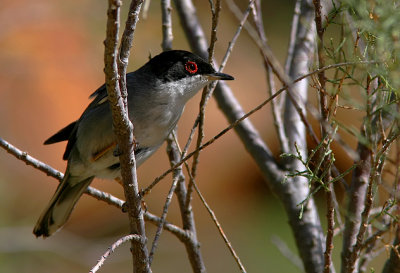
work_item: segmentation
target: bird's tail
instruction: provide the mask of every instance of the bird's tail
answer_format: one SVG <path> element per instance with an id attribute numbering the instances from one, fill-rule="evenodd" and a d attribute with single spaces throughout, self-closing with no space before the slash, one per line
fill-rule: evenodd
<path id="1" fill-rule="evenodd" d="M 70 176 L 68 170 L 67 170 L 63 180 L 58 187 L 55 193 L 47 206 L 39 218 L 34 228 L 33 233 L 38 237 L 42 236 L 46 237 L 50 236 L 64 225 L 68 219 L 74 207 L 81 196 L 90 184 L 94 177 L 90 177 L 80 181 L 77 177 Z"/>

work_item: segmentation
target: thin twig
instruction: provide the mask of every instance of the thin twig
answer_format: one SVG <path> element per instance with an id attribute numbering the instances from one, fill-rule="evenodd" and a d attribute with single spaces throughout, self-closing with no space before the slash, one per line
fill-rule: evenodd
<path id="1" fill-rule="evenodd" d="M 199 108 L 198 129 L 196 148 L 200 147 L 204 138 L 204 132 L 205 110 L 206 106 L 214 88 L 211 89 L 211 85 L 207 85 L 203 90 Z M 221 0 L 216 0 L 215 6 L 212 1 L 210 1 L 212 16 L 211 41 L 208 50 L 208 60 L 211 64 L 214 57 L 214 50 L 215 44 L 217 40 L 217 29 L 219 20 L 219 16 L 221 8 Z M 194 154 L 193 159 L 191 172 L 194 178 L 197 174 L 197 167 L 199 163 L 200 152 Z M 192 179 L 190 179 L 188 186 L 186 204 L 188 207 L 191 199 L 193 183 Z"/>
<path id="2" fill-rule="evenodd" d="M 205 200 L 205 199 L 199 190 L 195 182 L 193 182 L 193 185 L 202 202 L 206 208 L 209 213 L 219 232 L 228 248 L 235 260 L 241 271 L 241 272 L 245 273 L 246 271 L 239 257 L 236 253 L 231 244 L 229 240 L 225 234 L 215 214 Z"/>
<path id="3" fill-rule="evenodd" d="M 259 48 L 262 54 L 264 59 L 264 63 L 268 65 L 269 74 L 271 75 L 271 69 L 274 68 L 273 71 L 284 85 L 288 85 L 290 81 L 288 76 L 282 72 L 281 66 L 274 56 L 267 43 L 266 40 L 264 41 L 258 36 L 257 32 L 253 27 L 249 25 L 245 25 L 247 31 L 250 36 L 255 43 Z M 315 144 L 318 144 L 319 142 L 318 138 L 307 119 L 297 101 L 298 101 L 297 95 L 293 94 L 290 90 L 287 94 L 291 100 L 291 101 L 302 121 L 306 127 L 308 133 L 312 138 Z M 284 131 L 281 127 L 277 132 L 278 133 L 280 144 L 281 142 L 282 151 L 287 150 L 288 144 L 283 142 L 287 142 L 287 138 Z M 232 0 L 227 0 L 228 3 L 231 10 L 236 16 L 240 18 L 240 11 L 237 7 Z M 274 115 L 274 120 L 279 119 L 278 109 Z M 273 68 L 271 62 L 273 60 L 275 66 Z M 280 123 L 278 121 L 274 123 Z"/>
<path id="4" fill-rule="evenodd" d="M 239 25 L 232 39 L 229 43 L 229 45 L 224 56 L 220 66 L 219 69 L 220 73 L 224 68 L 225 67 L 228 60 L 235 44 L 238 38 L 241 33 L 243 26 L 247 26 L 247 20 L 251 10 L 252 5 L 253 5 L 255 0 L 249 0 L 246 10 L 242 13 L 240 11 L 240 16 L 238 17 L 239 23 Z M 232 7 L 236 6 L 232 0 L 228 1 L 227 0 L 228 7 L 232 8 Z"/>
<path id="5" fill-rule="evenodd" d="M 328 186 L 329 190 L 326 193 L 327 214 L 326 215 L 328 227 L 327 225 L 327 231 L 325 249 L 324 257 L 325 259 L 324 269 L 324 273 L 328 273 L 331 272 L 332 256 L 332 251 L 334 247 L 333 243 L 334 229 L 334 224 L 335 210 L 332 192 L 334 191 L 332 183 L 331 182 Z M 328 180 L 324 182 L 329 184 L 330 178 Z M 328 174 L 327 177 L 330 177 Z"/>
<path id="6" fill-rule="evenodd" d="M 282 108 L 279 102 L 281 100 L 274 101 L 274 99 L 271 103 L 271 109 L 274 122 L 275 130 L 277 132 L 278 138 L 279 144 L 280 142 L 281 153 L 289 153 L 289 147 L 288 138 L 284 129 L 282 115 Z M 263 44 L 268 42 L 265 33 L 263 25 L 262 15 L 260 11 L 261 9 L 261 5 L 260 0 L 257 0 L 255 6 L 258 7 L 253 9 L 253 14 L 254 20 L 256 24 L 256 28 L 259 36 Z M 276 90 L 275 83 L 273 75 L 272 70 L 268 62 L 264 58 L 264 67 L 265 67 L 268 86 L 268 92 L 270 96 L 273 95 L 273 90 Z M 261 49 L 260 52 L 262 54 Z"/>
<path id="7" fill-rule="evenodd" d="M 150 222 L 158 226 L 159 224 L 163 222 L 163 228 L 167 231 L 168 231 L 177 237 L 180 241 L 184 242 L 193 240 L 191 234 L 187 231 L 175 225 L 168 222 L 169 221 L 164 221 L 159 217 L 147 211 L 145 213 L 144 211 L 144 216 L 145 220 Z"/>
<path id="8" fill-rule="evenodd" d="M 171 203 L 172 199 L 172 197 L 176 189 L 178 183 L 179 177 L 180 176 L 174 176 L 173 181 L 165 201 L 161 217 L 160 216 L 160 221 L 158 225 L 156 233 L 154 238 L 149 256 L 149 264 L 151 265 L 157 245 L 163 229 L 164 223 L 165 223 L 169 207 Z"/>
<path id="9" fill-rule="evenodd" d="M 124 243 L 130 241 L 135 240 L 139 241 L 140 240 L 140 236 L 135 234 L 130 234 L 132 235 L 127 235 L 119 239 L 109 247 L 107 251 L 105 252 L 97 263 L 89 272 L 89 273 L 93 273 L 97 272 L 104 263 L 109 256 L 120 246 Z"/>
<path id="10" fill-rule="evenodd" d="M 160 220 L 158 229 L 153 244 L 154 247 L 161 231 L 161 225 L 165 220 L 169 204 L 172 197 L 172 194 L 175 190 L 180 207 L 181 216 L 186 237 L 184 238 L 180 238 L 186 248 L 189 260 L 193 271 L 201 273 L 206 271 L 199 244 L 196 233 L 196 229 L 194 221 L 194 216 L 191 207 L 186 205 L 186 195 L 185 178 L 183 174 L 182 169 L 178 167 L 174 170 L 173 177 L 173 182 L 165 204 L 163 214 Z M 172 49 L 172 42 L 173 38 L 172 33 L 172 24 L 170 0 L 164 0 L 161 2 L 163 13 L 162 11 L 163 31 L 163 39 L 162 46 L 164 51 Z M 176 137 L 175 133 L 177 129 L 177 126 L 168 137 L 167 142 L 167 152 L 171 165 L 173 165 L 185 155 L 180 155 L 176 147 L 173 143 L 172 139 Z M 185 150 L 188 149 L 198 123 L 198 119 L 196 119 L 195 124 L 192 130 L 186 145 Z M 153 246 L 152 248 L 152 253 L 154 253 Z"/>
<path id="11" fill-rule="evenodd" d="M 210 207 L 205 200 L 205 199 L 199 190 L 195 181 L 195 179 L 192 175 L 190 171 L 190 168 L 187 162 L 184 162 L 186 168 L 193 186 L 200 198 L 203 204 L 209 213 L 218 230 L 236 262 L 240 268 L 241 272 L 246 272 L 244 267 L 239 257 L 236 253 L 227 237 L 224 232 L 221 225 L 216 217 L 215 213 L 213 211 Z M 174 139 L 177 149 L 182 153 L 176 138 Z"/>
<path id="12" fill-rule="evenodd" d="M 185 176 L 183 175 L 182 168 L 178 167 L 174 172 L 174 178 L 177 177 L 178 179 L 178 184 L 176 190 L 176 194 L 178 201 L 184 230 L 190 235 L 190 240 L 182 240 L 186 248 L 190 263 L 194 272 L 202 273 L 206 271 L 205 265 L 202 256 L 200 249 L 200 243 L 198 242 L 196 229 L 194 220 L 194 216 L 191 205 L 187 206 L 186 199 L 187 201 L 187 191 L 185 183 Z M 176 165 L 176 163 L 180 161 L 182 157 L 182 153 L 180 150 L 175 131 L 167 137 L 167 151 L 168 157 L 170 161 L 171 166 Z"/>
<path id="13" fill-rule="evenodd" d="M 31 156 L 26 152 L 24 152 L 20 150 L 2 138 L 0 136 L 0 147 L 1 147 L 9 153 L 14 156 L 18 159 L 24 162 L 28 165 L 32 166 L 37 169 L 42 171 L 47 174 L 47 175 L 55 178 L 59 181 L 61 181 L 62 180 L 64 175 L 60 172 L 51 167 L 51 166 L 44 163 Z"/>
<path id="14" fill-rule="evenodd" d="M 294 253 L 283 240 L 276 235 L 272 235 L 271 237 L 271 241 L 278 249 L 283 256 L 290 262 L 294 265 L 302 272 L 304 272 L 304 267 L 302 263 L 302 261 L 299 256 Z"/>

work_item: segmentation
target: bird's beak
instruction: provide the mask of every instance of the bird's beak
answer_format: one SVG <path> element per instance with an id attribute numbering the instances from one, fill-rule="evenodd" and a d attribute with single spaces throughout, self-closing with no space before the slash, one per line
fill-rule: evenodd
<path id="1" fill-rule="evenodd" d="M 234 77 L 231 76 L 227 74 L 218 72 L 216 72 L 206 75 L 209 79 L 210 80 L 234 80 Z"/>

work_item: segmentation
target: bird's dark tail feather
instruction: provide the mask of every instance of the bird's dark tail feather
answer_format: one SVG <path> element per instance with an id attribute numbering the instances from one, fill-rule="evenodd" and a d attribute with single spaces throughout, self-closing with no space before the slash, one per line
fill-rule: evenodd
<path id="1" fill-rule="evenodd" d="M 45 237 L 51 236 L 51 235 L 63 226 L 68 219 L 74 207 L 81 196 L 90 184 L 94 177 L 87 178 L 81 181 L 76 181 L 77 177 L 71 177 L 67 171 L 65 176 L 63 180 L 58 187 L 54 195 L 50 201 L 48 205 L 41 215 L 36 224 L 34 228 L 33 233 L 38 237 L 42 236 Z"/>

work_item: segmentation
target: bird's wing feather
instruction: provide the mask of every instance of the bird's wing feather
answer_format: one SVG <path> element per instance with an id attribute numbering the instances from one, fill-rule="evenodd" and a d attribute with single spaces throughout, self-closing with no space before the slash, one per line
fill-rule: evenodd
<path id="1" fill-rule="evenodd" d="M 73 132 L 77 122 L 76 120 L 65 127 L 49 138 L 43 143 L 46 145 L 64 141 L 69 140 Z"/>

